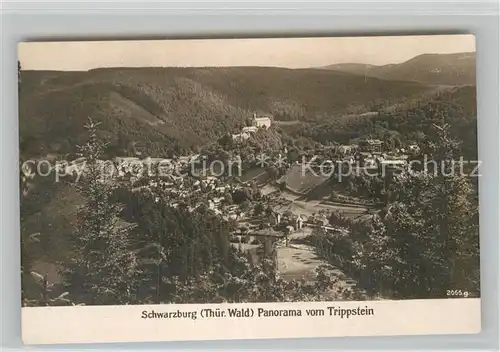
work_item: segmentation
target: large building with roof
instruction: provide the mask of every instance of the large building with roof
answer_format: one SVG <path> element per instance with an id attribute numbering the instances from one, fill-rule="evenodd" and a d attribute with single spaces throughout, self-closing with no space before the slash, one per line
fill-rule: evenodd
<path id="1" fill-rule="evenodd" d="M 272 124 L 272 116 L 268 115 L 257 115 L 255 112 L 254 114 L 253 121 L 253 125 L 260 128 L 270 128 Z"/>

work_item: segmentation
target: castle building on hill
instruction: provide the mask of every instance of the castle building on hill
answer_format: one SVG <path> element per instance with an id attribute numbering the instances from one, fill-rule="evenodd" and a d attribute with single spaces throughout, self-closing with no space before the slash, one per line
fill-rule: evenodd
<path id="1" fill-rule="evenodd" d="M 268 116 L 258 116 L 256 115 L 258 114 L 254 113 L 253 121 L 253 125 L 260 128 L 261 127 L 267 128 L 271 127 L 272 121 L 272 117 L 267 115 Z"/>

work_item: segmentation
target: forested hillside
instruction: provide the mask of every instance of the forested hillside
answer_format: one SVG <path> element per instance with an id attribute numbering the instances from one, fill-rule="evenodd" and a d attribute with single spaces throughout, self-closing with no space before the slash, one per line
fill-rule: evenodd
<path id="1" fill-rule="evenodd" d="M 100 69 L 83 72 L 23 71 L 20 98 L 20 140 L 22 156 L 28 157 L 70 153 L 75 152 L 75 145 L 82 142 L 84 120 L 90 115 L 101 123 L 102 135 L 109 143 L 108 152 L 112 154 L 133 154 L 139 152 L 150 155 L 185 152 L 220 138 L 223 132 L 236 131 L 255 113 L 271 113 L 279 120 L 315 120 L 319 118 L 331 118 L 349 112 L 366 112 L 376 103 L 389 105 L 434 91 L 435 87 L 414 83 L 382 80 L 325 70 L 246 67 L 230 68 L 122 68 Z"/>
<path id="2" fill-rule="evenodd" d="M 406 104 L 389 109 L 381 109 L 376 116 L 346 116 L 337 118 L 333 120 L 325 120 L 315 123 L 303 123 L 282 127 L 290 136 L 308 138 L 321 143 L 326 143 L 333 141 L 343 144 L 348 144 L 366 136 L 383 140 L 397 147 L 404 144 L 421 142 L 431 127 L 428 120 L 428 116 L 433 116 L 434 112 L 439 109 L 443 114 L 444 121 L 451 125 L 451 132 L 454 137 L 462 141 L 462 150 L 466 158 L 477 158 L 477 130 L 476 93 L 475 86 L 467 86 L 442 91 L 430 97 L 417 99 Z"/>

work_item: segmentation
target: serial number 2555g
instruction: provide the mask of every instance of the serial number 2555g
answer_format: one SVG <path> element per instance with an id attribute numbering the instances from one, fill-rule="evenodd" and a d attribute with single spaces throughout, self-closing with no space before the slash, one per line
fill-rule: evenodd
<path id="1" fill-rule="evenodd" d="M 469 295 L 470 294 L 466 291 L 459 290 L 455 290 L 451 289 L 453 290 L 447 290 L 446 295 L 452 297 L 462 297 L 467 298 Z"/>

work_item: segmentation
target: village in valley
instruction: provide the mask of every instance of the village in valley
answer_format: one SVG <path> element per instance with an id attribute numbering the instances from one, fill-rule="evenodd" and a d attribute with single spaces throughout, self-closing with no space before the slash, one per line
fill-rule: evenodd
<path id="1" fill-rule="evenodd" d="M 246 255 L 251 263 L 257 264 L 264 258 L 273 260 L 281 277 L 287 280 L 314 280 L 318 266 L 325 265 L 336 279 L 336 288 L 356 289 L 356 281 L 318 255 L 317 250 L 311 243 L 311 235 L 315 229 L 327 234 L 335 233 L 349 236 L 349 230 L 330 221 L 332 214 L 361 222 L 371 218 L 377 207 L 376 201 L 351 195 L 347 192 L 336 192 L 334 184 L 344 185 L 342 177 L 349 178 L 351 174 L 360 176 L 366 169 L 376 173 L 407 165 L 408 157 L 417 153 L 420 148 L 415 144 L 395 150 L 386 150 L 382 141 L 375 139 L 362 139 L 357 144 L 343 145 L 332 143 L 326 146 L 321 145 L 311 150 L 306 150 L 294 161 L 288 159 L 289 151 L 286 147 L 274 155 L 258 154 L 249 162 L 244 162 L 238 152 L 256 134 L 264 134 L 274 130 L 276 123 L 272 116 L 254 114 L 250 124 L 231 136 L 232 141 L 227 160 L 220 161 L 202 153 L 168 158 L 141 158 L 141 155 L 126 157 L 117 157 L 111 162 L 101 161 L 103 173 L 110 175 L 118 182 L 126 184 L 133 192 L 144 191 L 159 192 L 170 198 L 170 206 L 175 208 L 182 204 L 192 211 L 202 206 L 230 223 L 233 229 L 230 240 L 232 246 Z M 85 158 L 79 158 L 66 166 L 65 174 L 76 176 L 79 170 L 84 170 Z M 337 165 L 337 170 L 333 169 L 323 168 L 327 165 Z M 347 167 L 349 172 L 344 175 L 338 173 Z M 209 166 L 209 161 L 218 167 Z"/>
<path id="2" fill-rule="evenodd" d="M 156 68 L 147 63 L 124 67 L 92 61 L 89 67 L 77 71 L 33 69 L 27 64 L 29 55 L 18 61 L 22 306 L 235 303 L 447 298 L 449 289 L 459 287 L 479 297 L 479 250 L 477 154 L 475 64 L 474 52 L 430 54 L 423 46 L 409 58 L 388 57 L 385 44 L 380 47 L 384 66 L 368 65 L 369 56 L 362 51 L 377 40 L 369 37 L 369 45 L 361 45 L 353 63 L 339 64 L 339 58 L 324 57 L 325 44 L 315 53 L 326 65 L 309 62 L 282 65 L 272 56 L 256 55 L 264 62 L 251 64 L 248 53 L 241 58 L 247 64 L 207 62 L 204 50 L 197 62 L 164 60 Z M 177 55 L 170 42 L 155 41 L 159 51 Z M 323 38 L 333 49 L 339 38 Z M 244 49 L 253 53 L 254 47 L 245 42 Z M 267 46 L 272 39 L 257 39 Z M 296 51 L 286 54 L 293 62 Z M 186 48 L 198 41 L 185 41 Z M 92 43 L 78 42 L 83 48 Z M 123 56 L 119 65 L 130 60 Z M 267 47 L 282 50 L 281 45 Z"/>

